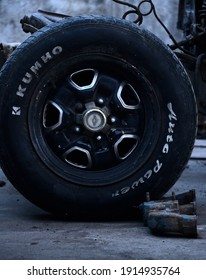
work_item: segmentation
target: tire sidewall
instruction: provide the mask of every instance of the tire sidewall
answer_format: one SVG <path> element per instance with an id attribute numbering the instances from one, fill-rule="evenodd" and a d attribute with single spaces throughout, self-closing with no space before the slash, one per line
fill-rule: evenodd
<path id="1" fill-rule="evenodd" d="M 172 53 L 156 38 L 150 34 L 125 21 L 101 18 L 92 18 L 88 17 L 65 21 L 52 27 L 47 27 L 27 40 L 24 48 L 17 50 L 16 55 L 12 57 L 7 67 L 8 71 L 2 74 L 1 99 L 1 123 L 4 133 L 1 138 L 2 148 L 1 146 L 2 162 L 5 170 L 9 169 L 8 176 L 18 189 L 27 197 L 38 205 L 50 211 L 68 212 L 70 208 L 77 212 L 79 208 L 83 210 L 89 208 L 94 209 L 100 206 L 104 208 L 115 208 L 123 203 L 124 205 L 138 203 L 138 198 L 141 202 L 146 191 L 150 191 L 152 197 L 158 196 L 169 188 L 180 174 L 187 161 L 194 142 L 195 112 L 194 98 L 188 78 L 184 70 Z M 95 51 L 99 53 L 103 53 L 121 60 L 126 60 L 128 65 L 138 69 L 147 79 L 155 90 L 159 104 L 160 120 L 159 132 L 155 141 L 159 143 L 154 147 L 151 143 L 152 150 L 149 159 L 137 169 L 135 159 L 133 163 L 135 172 L 130 176 L 116 183 L 99 187 L 87 187 L 75 184 L 62 178 L 47 168 L 46 160 L 41 159 L 36 151 L 39 148 L 32 144 L 28 119 L 28 112 L 33 104 L 33 93 L 41 77 L 55 65 L 79 54 L 88 54 Z M 25 78 L 32 76 L 30 83 L 25 83 Z M 9 98 L 4 97 L 9 91 Z M 46 57 L 52 58 L 46 61 Z M 171 169 L 173 174 L 169 174 Z"/>

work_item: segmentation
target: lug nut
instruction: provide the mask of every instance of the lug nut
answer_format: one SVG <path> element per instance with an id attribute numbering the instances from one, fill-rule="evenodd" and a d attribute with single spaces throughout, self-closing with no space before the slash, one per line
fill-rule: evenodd
<path id="1" fill-rule="evenodd" d="M 117 123 L 116 122 L 117 120 L 115 116 L 110 116 L 110 119 L 109 120 L 111 124 Z"/>
<path id="2" fill-rule="evenodd" d="M 100 135 L 99 134 L 96 138 L 97 141 L 101 141 L 102 140 L 102 136 Z"/>
<path id="3" fill-rule="evenodd" d="M 75 133 L 80 133 L 81 132 L 81 128 L 79 126 L 75 126 L 73 130 L 74 130 Z"/>
<path id="4" fill-rule="evenodd" d="M 98 98 L 96 102 L 97 105 L 102 106 L 104 105 L 104 99 L 102 98 Z"/>

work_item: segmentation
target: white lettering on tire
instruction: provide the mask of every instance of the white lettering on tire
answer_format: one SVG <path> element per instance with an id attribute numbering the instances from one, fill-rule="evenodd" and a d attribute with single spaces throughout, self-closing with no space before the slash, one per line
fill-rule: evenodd
<path id="1" fill-rule="evenodd" d="M 31 67 L 27 71 L 22 79 L 21 83 L 19 84 L 18 89 L 16 93 L 16 95 L 23 98 L 24 97 L 28 86 L 36 76 L 37 78 L 39 74 L 39 72 L 43 66 L 53 59 L 56 56 L 62 53 L 63 49 L 61 46 L 57 46 L 52 49 L 52 50 L 47 52 L 43 55 L 41 56 L 39 60 L 35 61 Z"/>
<path id="2" fill-rule="evenodd" d="M 157 159 L 155 164 L 154 167 L 149 170 L 141 177 L 137 180 L 132 183 L 131 186 L 124 187 L 112 194 L 112 197 L 116 197 L 120 195 L 123 195 L 129 192 L 129 191 L 137 189 L 140 186 L 156 174 L 158 174 L 161 169 L 163 165 L 164 164 Z M 172 103 L 168 103 L 167 106 L 167 107 L 169 111 L 168 117 L 169 121 L 168 126 L 168 133 L 166 137 L 166 143 L 163 145 L 162 152 L 163 155 L 168 154 L 170 150 L 170 146 L 173 141 L 174 141 L 174 137 L 173 136 L 176 123 L 174 123 L 178 120 L 176 115 L 173 109 L 173 107 Z"/>

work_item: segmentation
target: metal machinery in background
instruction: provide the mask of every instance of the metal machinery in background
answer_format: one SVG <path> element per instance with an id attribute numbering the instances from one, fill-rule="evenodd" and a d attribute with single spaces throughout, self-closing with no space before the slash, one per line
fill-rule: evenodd
<path id="1" fill-rule="evenodd" d="M 179 0 L 179 7 L 177 24 L 177 28 L 183 31 L 185 39 L 179 42 L 172 35 L 169 30 L 158 16 L 154 5 L 151 0 L 142 1 L 136 6 L 125 1 L 113 0 L 113 1 L 127 6 L 131 9 L 122 16 L 126 18 L 134 13 L 137 17 L 134 22 L 141 25 L 145 17 L 153 13 L 156 19 L 166 32 L 173 43 L 173 44 L 169 46 L 181 60 L 189 75 L 194 88 L 197 100 L 198 110 L 199 114 L 198 131 L 197 137 L 205 139 L 206 137 L 206 0 Z"/>
<path id="2" fill-rule="evenodd" d="M 182 52 L 178 55 L 188 72 L 194 88 L 196 95 L 198 107 L 199 116 L 198 137 L 205 139 L 206 137 L 206 43 L 206 1 L 180 0 L 179 5 L 179 11 L 178 22 L 177 27 L 183 31 L 186 39 L 178 44 L 181 48 Z M 170 47 L 175 50 L 177 48 L 174 46 Z"/>

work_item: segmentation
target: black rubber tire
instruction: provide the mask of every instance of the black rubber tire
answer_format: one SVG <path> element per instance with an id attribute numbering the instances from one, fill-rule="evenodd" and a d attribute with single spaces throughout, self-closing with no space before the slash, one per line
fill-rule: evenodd
<path id="1" fill-rule="evenodd" d="M 196 129 L 196 104 L 194 94 L 188 76 L 176 57 L 163 43 L 150 33 L 139 28 L 131 22 L 113 18 L 87 16 L 68 19 L 48 26 L 37 32 L 20 45 L 7 61 L 0 78 L 0 125 L 1 129 L 0 142 L 1 165 L 5 173 L 16 188 L 33 203 L 52 213 L 70 215 L 96 215 L 122 213 L 144 201 L 146 192 L 150 192 L 152 199 L 159 198 L 172 186 L 179 177 L 189 158 L 194 144 Z M 83 138 L 76 136 L 82 128 L 82 123 L 75 127 L 75 135 L 71 130 L 76 120 L 73 116 L 73 109 L 81 112 L 82 103 L 76 107 L 72 102 L 79 98 L 92 110 L 92 120 L 95 121 L 96 117 L 103 105 L 94 105 L 94 99 L 90 105 L 91 92 L 96 96 L 103 95 L 103 99 L 109 112 L 105 117 L 107 123 L 111 113 L 118 115 L 113 124 L 105 124 L 100 133 L 104 138 L 102 151 L 94 141 L 99 140 L 93 130 L 88 133 L 88 127 L 83 127 Z M 96 80 L 92 77 L 90 82 L 96 82 L 95 86 L 85 81 L 81 89 L 81 80 L 71 89 L 71 80 L 77 73 L 90 74 L 97 71 Z M 62 155 L 55 146 L 59 142 L 60 149 L 64 146 L 72 145 L 80 159 L 63 160 Z M 115 158 L 110 140 L 111 133 L 115 132 L 117 138 L 123 129 L 122 136 L 115 143 Z M 136 142 L 128 151 L 128 139 L 123 137 L 129 130 Z M 117 84 L 127 82 L 126 90 Z M 55 131 L 57 125 L 58 132 L 50 133 L 49 128 Z M 91 154 L 93 167 L 89 166 Z M 53 116 L 52 112 L 56 115 L 53 120 L 47 116 Z M 81 168 L 84 155 L 85 167 Z M 71 112 L 72 126 L 68 116 Z M 76 149 L 76 145 L 85 148 Z M 53 99 L 58 106 L 53 106 Z M 74 156 L 70 150 L 69 157 Z M 86 84 L 90 85 L 87 91 Z M 128 89 L 129 95 L 125 95 Z M 112 150 L 112 156 L 108 153 Z M 73 139 L 74 143 L 67 138 Z M 84 113 L 82 118 L 86 118 Z"/>

